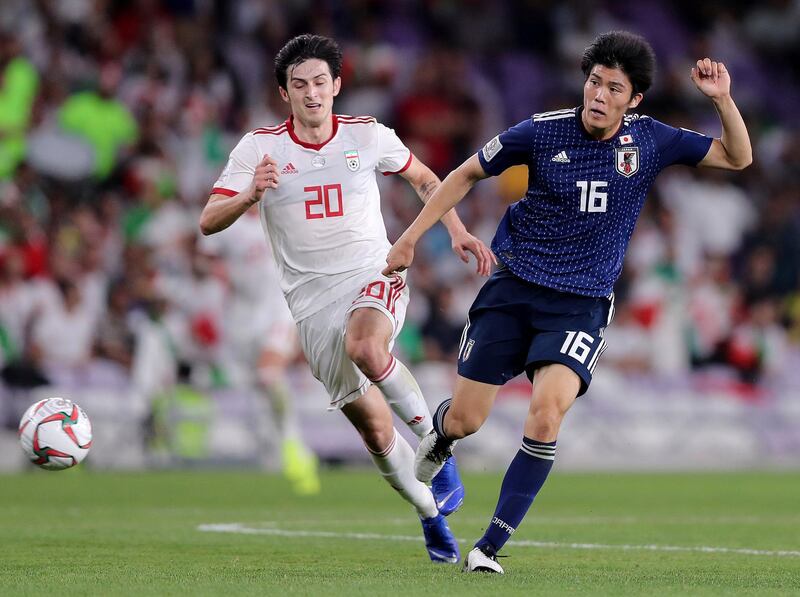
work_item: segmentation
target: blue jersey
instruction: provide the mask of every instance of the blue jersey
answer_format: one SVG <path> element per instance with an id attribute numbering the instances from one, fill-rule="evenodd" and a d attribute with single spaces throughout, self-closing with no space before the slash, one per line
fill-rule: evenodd
<path id="1" fill-rule="evenodd" d="M 621 272 L 624 255 L 646 196 L 658 173 L 671 164 L 697 165 L 708 152 L 712 139 L 695 132 L 669 126 L 647 116 L 625 115 L 621 127 L 611 139 L 601 142 L 590 136 L 581 123 L 581 107 L 539 114 L 507 130 L 490 141 L 477 154 L 487 175 L 498 175 L 511 166 L 525 164 L 529 170 L 528 188 L 525 197 L 510 206 L 499 225 L 491 247 L 499 260 L 515 275 L 529 282 L 565 292 L 596 297 L 609 296 Z"/>

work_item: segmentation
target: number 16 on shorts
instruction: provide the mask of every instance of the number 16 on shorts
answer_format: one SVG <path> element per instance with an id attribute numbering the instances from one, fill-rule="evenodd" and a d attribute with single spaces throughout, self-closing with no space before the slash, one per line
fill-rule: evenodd
<path id="1" fill-rule="evenodd" d="M 587 367 L 590 373 L 593 373 L 600 355 L 605 349 L 606 343 L 600 334 L 593 335 L 582 331 L 567 331 L 565 339 L 560 349 L 560 353 L 567 355 Z"/>

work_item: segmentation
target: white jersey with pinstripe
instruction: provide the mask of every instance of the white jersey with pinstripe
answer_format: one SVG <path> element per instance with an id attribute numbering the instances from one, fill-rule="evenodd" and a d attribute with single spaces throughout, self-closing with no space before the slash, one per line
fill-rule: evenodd
<path id="1" fill-rule="evenodd" d="M 228 163 L 211 191 L 233 197 L 251 184 L 255 169 L 265 154 L 277 161 L 280 176 L 278 188 L 266 192 L 260 204 L 261 218 L 272 246 L 280 277 L 281 286 L 295 320 L 301 321 L 343 296 L 365 286 L 381 269 L 390 246 L 382 217 L 376 175 L 403 172 L 410 164 L 413 156 L 394 132 L 371 117 L 334 115 L 332 136 L 322 144 L 311 144 L 299 140 L 295 134 L 291 118 L 279 126 L 257 129 L 246 134 L 232 152 Z"/>

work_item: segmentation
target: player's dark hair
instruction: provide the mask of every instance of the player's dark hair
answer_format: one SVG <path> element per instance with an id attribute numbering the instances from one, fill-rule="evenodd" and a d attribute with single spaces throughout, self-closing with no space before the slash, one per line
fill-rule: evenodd
<path id="1" fill-rule="evenodd" d="M 319 35 L 303 34 L 290 39 L 279 51 L 274 60 L 276 78 L 279 85 L 282 89 L 287 89 L 287 81 L 288 69 L 310 59 L 318 59 L 324 61 L 328 64 L 333 80 L 340 76 L 342 65 L 342 53 L 340 47 L 333 39 Z"/>
<path id="2" fill-rule="evenodd" d="M 633 94 L 643 93 L 649 89 L 653 81 L 655 69 L 655 54 L 649 43 L 641 36 L 625 31 L 612 31 L 599 35 L 585 50 L 582 57 L 581 68 L 587 79 L 593 67 L 598 64 L 605 67 L 619 69 L 627 75 L 631 82 L 633 89 Z"/>

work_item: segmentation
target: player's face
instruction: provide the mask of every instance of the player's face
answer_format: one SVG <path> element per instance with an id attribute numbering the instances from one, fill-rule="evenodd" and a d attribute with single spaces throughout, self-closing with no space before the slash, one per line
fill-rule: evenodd
<path id="1" fill-rule="evenodd" d="M 594 65 L 584 85 L 584 91 L 582 120 L 589 133 L 601 139 L 609 137 L 615 133 L 626 111 L 630 108 L 637 106 L 643 97 L 641 93 L 633 94 L 633 88 L 629 78 L 622 70 L 598 65 Z"/>
<path id="2" fill-rule="evenodd" d="M 333 79 L 327 62 L 319 59 L 310 59 L 287 69 L 287 89 L 280 89 L 281 96 L 290 106 L 293 116 L 306 126 L 313 127 L 321 126 L 330 116 L 332 111 L 333 99 L 339 92 L 341 81 L 339 77 Z"/>

